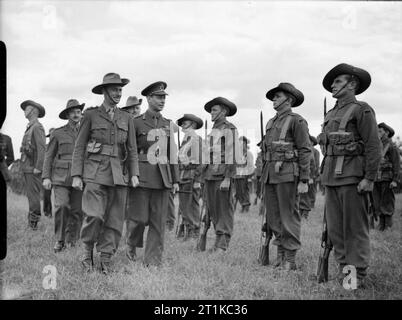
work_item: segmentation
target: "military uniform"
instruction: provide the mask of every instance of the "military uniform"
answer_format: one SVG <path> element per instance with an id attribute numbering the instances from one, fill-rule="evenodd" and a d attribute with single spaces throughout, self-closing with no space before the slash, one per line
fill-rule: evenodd
<path id="1" fill-rule="evenodd" d="M 101 253 L 101 261 L 108 262 L 118 247 L 123 227 L 128 185 L 131 177 L 139 175 L 137 150 L 134 123 L 130 116 L 125 112 L 116 107 L 108 114 L 103 103 L 100 107 L 88 108 L 84 113 L 81 123 L 73 154 L 71 177 L 81 177 L 85 183 L 82 198 L 82 210 L 85 215 L 81 231 L 81 238 L 87 251 L 91 251 L 95 243 L 97 251 Z"/>
<path id="2" fill-rule="evenodd" d="M 392 226 L 392 218 L 395 208 L 395 197 L 393 188 L 390 187 L 390 183 L 393 182 L 397 183 L 399 180 L 399 170 L 400 164 L 399 151 L 391 139 L 394 134 L 394 130 L 384 123 L 381 123 L 377 126 L 383 127 L 390 132 L 388 136 L 384 135 L 381 140 L 382 144 L 381 160 L 375 180 L 373 193 L 374 203 L 374 209 L 377 215 L 380 218 L 379 229 L 383 230 Z"/>
<path id="3" fill-rule="evenodd" d="M 0 171 L 3 176 L 4 180 L 8 183 L 11 179 L 8 169 L 8 168 L 12 163 L 14 160 L 14 155 L 12 143 L 11 138 L 7 135 L 0 133 Z"/>
<path id="4" fill-rule="evenodd" d="M 244 159 L 243 164 L 238 164 L 236 170 L 236 174 L 233 178 L 234 183 L 235 187 L 235 200 L 239 202 L 242 207 L 241 212 L 248 212 L 250 204 L 250 190 L 248 182 L 249 177 L 253 176 L 254 170 L 254 164 L 253 166 L 254 161 L 252 153 L 248 151 L 243 155 Z"/>
<path id="5" fill-rule="evenodd" d="M 172 126 L 171 121 L 165 118 L 159 113 L 147 110 L 144 114 L 134 120 L 137 143 L 139 161 L 140 183 L 139 187 L 130 190 L 128 217 L 128 232 L 127 243 L 130 248 L 143 247 L 143 235 L 146 224 L 149 226 L 145 250 L 144 261 L 144 265 L 153 264 L 157 265 L 161 263 L 164 244 L 164 235 L 169 199 L 169 194 L 173 184 L 178 182 L 178 169 L 177 164 L 165 163 L 158 163 L 152 164 L 148 158 L 148 153 L 152 154 L 156 159 L 163 154 L 160 150 L 164 149 L 164 140 L 160 137 L 151 137 L 153 132 L 157 133 L 155 129 L 161 129 L 165 132 L 168 144 L 167 153 L 168 155 L 171 147 L 174 154 L 175 143 L 170 133 Z M 158 139 L 158 143 L 155 143 L 155 138 Z"/>
<path id="6" fill-rule="evenodd" d="M 183 142 L 179 151 L 180 191 L 185 191 L 179 194 L 179 214 L 181 214 L 183 218 L 184 232 L 185 238 L 187 235 L 195 237 L 199 234 L 200 222 L 200 208 L 201 188 L 194 188 L 194 183 L 198 182 L 201 186 L 202 178 L 202 169 L 203 139 L 193 131 L 189 131 L 183 138 Z M 180 127 L 182 121 L 187 119 L 192 121 L 192 118 L 185 115 L 177 121 Z M 197 129 L 201 128 L 203 124 L 202 120 L 197 117 L 198 122 Z"/>
<path id="7" fill-rule="evenodd" d="M 233 204 L 234 188 L 232 180 L 228 190 L 221 190 L 220 185 L 225 178 L 233 178 L 236 174 L 236 152 L 240 152 L 240 147 L 238 141 L 238 135 L 237 128 L 230 122 L 224 118 L 213 123 L 212 131 L 207 138 L 209 164 L 205 165 L 203 171 L 204 187 L 207 209 L 214 226 L 216 236 L 213 250 L 219 248 L 223 250 L 227 249 L 233 232 L 234 216 L 234 202 Z M 230 101 L 222 97 L 218 97 L 208 102 L 204 107 L 207 112 L 211 112 L 211 108 L 215 105 L 221 105 L 230 108 L 227 116 L 231 116 L 236 113 L 237 107 Z M 228 137 L 229 133 L 231 133 L 231 137 Z"/>
<path id="8" fill-rule="evenodd" d="M 277 265 L 288 262 L 291 269 L 295 268 L 295 258 L 296 252 L 301 246 L 300 236 L 301 226 L 301 217 L 297 207 L 298 198 L 297 187 L 299 181 L 307 182 L 309 178 L 309 165 L 311 150 L 307 123 L 304 118 L 287 108 L 277 112 L 276 116 L 267 122 L 263 149 L 266 153 L 263 157 L 264 165 L 261 180 L 264 184 L 265 192 L 264 199 L 266 210 L 266 220 L 275 237 L 273 244 L 278 246 L 278 258 Z M 288 83 L 283 83 L 267 92 L 267 98 L 273 101 L 273 96 L 278 91 L 292 94 L 297 99 L 292 107 L 300 105 L 304 99 L 303 94 Z"/>
<path id="9" fill-rule="evenodd" d="M 42 171 L 46 145 L 45 131 L 41 123 L 36 118 L 33 121 L 29 122 L 23 137 L 20 150 L 21 154 L 21 166 L 24 176 L 25 186 L 29 205 L 28 222 L 31 228 L 35 230 L 41 215 L 41 208 L 40 201 L 42 189 L 41 178 L 41 173 L 33 173 L 34 168 L 40 171 Z M 20 107 L 24 110 L 29 105 L 36 107 L 39 111 L 39 119 L 45 115 L 45 111 L 43 107 L 35 102 L 28 100 L 22 103 Z"/>
<path id="10" fill-rule="evenodd" d="M 43 192 L 43 207 L 44 215 L 48 217 L 48 218 L 52 218 L 52 204 L 51 195 L 52 191 L 51 189 L 49 190 L 44 189 Z M 50 128 L 49 131 L 48 135 L 46 135 L 47 138 L 51 138 L 50 137 L 55 128 Z M 48 148 L 48 144 L 46 144 L 46 151 Z"/>
<path id="11" fill-rule="evenodd" d="M 357 192 L 357 185 L 364 178 L 372 182 L 376 175 L 381 153 L 380 144 L 377 132 L 377 125 L 374 112 L 368 104 L 357 100 L 353 96 L 336 103 L 335 107 L 328 112 L 325 118 L 320 139 L 322 146 L 324 157 L 321 167 L 321 181 L 325 188 L 325 196 L 326 218 L 329 238 L 334 247 L 334 256 L 339 266 L 340 276 L 344 265 L 352 265 L 356 267 L 358 280 L 364 278 L 369 262 L 370 253 L 369 232 L 368 204 L 366 195 Z M 361 84 L 355 94 L 363 92 L 369 85 L 371 80 L 369 74 L 364 70 L 345 64 L 341 64 L 332 69 L 324 78 L 323 85 L 328 91 L 332 92 L 331 86 L 335 78 L 344 74 L 353 75 L 359 78 Z"/>

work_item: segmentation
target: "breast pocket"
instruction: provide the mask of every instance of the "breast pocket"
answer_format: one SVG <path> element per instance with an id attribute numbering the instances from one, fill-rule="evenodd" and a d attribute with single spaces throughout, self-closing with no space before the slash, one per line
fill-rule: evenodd
<path id="1" fill-rule="evenodd" d="M 128 123 L 125 121 L 118 121 L 116 122 L 117 128 L 117 142 L 121 144 L 126 142 L 127 138 L 128 128 Z"/>
<path id="2" fill-rule="evenodd" d="M 68 154 L 72 154 L 73 152 L 74 147 L 74 143 L 72 141 L 66 140 L 61 140 L 59 143 L 58 149 L 58 153 L 61 155 Z"/>
<path id="3" fill-rule="evenodd" d="M 53 182 L 60 183 L 65 183 L 69 175 L 70 165 L 70 163 L 66 161 L 56 161 L 54 164 L 53 169 L 53 173 L 52 178 Z"/>
<path id="4" fill-rule="evenodd" d="M 91 129 L 91 138 L 96 140 L 98 142 L 103 142 L 107 140 L 107 136 L 108 128 L 107 124 L 97 123 L 98 124 L 93 124 L 93 125 Z"/>

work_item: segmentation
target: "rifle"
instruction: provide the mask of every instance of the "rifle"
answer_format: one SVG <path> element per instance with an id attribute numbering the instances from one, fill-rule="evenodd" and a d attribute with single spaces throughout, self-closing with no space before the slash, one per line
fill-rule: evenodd
<path id="1" fill-rule="evenodd" d="M 326 210 L 324 207 L 323 229 L 321 239 L 321 244 L 320 255 L 318 263 L 317 274 L 318 283 L 327 282 L 328 280 L 328 262 L 330 253 L 333 247 L 333 246 L 328 237 L 328 233 L 326 219 Z"/>
<path id="2" fill-rule="evenodd" d="M 266 219 L 266 214 L 263 209 L 264 214 L 262 214 L 261 229 L 260 246 L 258 260 L 259 263 L 264 266 L 269 264 L 269 244 L 272 237 L 272 231 L 269 227 L 268 223 Z M 261 110 L 260 115 L 260 125 L 261 145 L 262 157 L 265 157 L 265 145 L 263 139 L 264 139 L 263 128 L 263 114 Z M 262 188 L 261 193 L 262 194 L 261 201 L 261 206 L 265 207 L 264 202 L 264 196 L 263 185 L 260 187 Z M 265 223 L 263 222 L 265 217 Z"/>
<path id="3" fill-rule="evenodd" d="M 211 224 L 211 220 L 209 214 L 206 201 L 205 189 L 205 185 L 203 189 L 202 201 L 202 205 L 200 215 L 200 219 L 201 225 L 199 237 L 197 241 L 196 248 L 196 250 L 201 251 L 205 251 L 206 249 L 207 233 L 209 229 Z M 207 121 L 206 119 L 205 121 L 205 139 L 204 141 L 206 145 L 206 150 L 208 150 Z"/>

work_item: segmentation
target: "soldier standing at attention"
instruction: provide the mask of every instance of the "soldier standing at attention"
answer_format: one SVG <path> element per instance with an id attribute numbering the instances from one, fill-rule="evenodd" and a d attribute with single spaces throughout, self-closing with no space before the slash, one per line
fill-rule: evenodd
<path id="1" fill-rule="evenodd" d="M 43 126 L 37 119 L 45 116 L 45 110 L 43 106 L 31 100 L 26 100 L 21 105 L 21 107 L 24 111 L 25 116 L 29 121 L 28 125 L 23 137 L 22 144 L 20 149 L 21 153 L 21 166 L 24 176 L 24 180 L 29 204 L 28 223 L 29 227 L 33 230 L 37 230 L 37 225 L 41 215 L 41 207 L 40 202 L 42 186 L 41 181 L 41 174 L 43 166 L 46 144 L 45 132 Z"/>
<path id="2" fill-rule="evenodd" d="M 240 204 L 242 213 L 249 211 L 250 204 L 250 190 L 248 182 L 249 177 L 253 176 L 254 170 L 254 158 L 252 154 L 249 150 L 249 139 L 244 136 L 239 138 L 240 146 L 242 146 L 242 153 L 243 159 L 242 164 L 237 165 L 236 174 L 233 179 L 235 186 L 235 198 Z"/>
<path id="3" fill-rule="evenodd" d="M 146 225 L 149 225 L 144 256 L 144 265 L 160 265 L 162 261 L 162 256 L 164 245 L 164 238 L 169 194 L 171 190 L 175 193 L 178 189 L 178 171 L 177 158 L 170 162 L 170 154 L 177 154 L 177 149 L 174 139 L 172 122 L 161 115 L 167 94 L 165 90 L 168 85 L 164 82 L 160 81 L 149 85 L 140 93 L 147 98 L 148 108 L 144 114 L 134 120 L 138 151 L 140 179 L 138 188 L 130 190 L 127 231 L 128 229 L 126 254 L 129 260 L 136 261 L 136 247 L 143 247 L 143 235 Z"/>
<path id="4" fill-rule="evenodd" d="M 43 185 L 46 191 L 50 191 L 53 185 L 55 208 L 55 221 L 54 221 L 56 241 L 54 248 L 55 253 L 62 251 L 66 246 L 74 247 L 79 234 L 82 223 L 83 215 L 81 208 L 82 196 L 82 191 L 72 188 L 71 168 L 72 156 L 76 139 L 78 134 L 80 121 L 82 116 L 82 110 L 85 104 L 80 104 L 76 99 L 69 99 L 65 108 L 60 113 L 58 118 L 69 121 L 66 125 L 56 129 L 52 132 L 49 144 L 46 151 L 42 175 Z"/>
<path id="5" fill-rule="evenodd" d="M 367 71 L 347 64 L 339 64 L 328 72 L 323 79 L 323 86 L 337 101 L 333 109 L 329 110 L 325 118 L 320 141 L 323 145 L 324 155 L 321 175 L 322 183 L 325 187 L 325 197 L 326 219 L 329 238 L 334 248 L 334 256 L 339 266 L 337 278 L 341 284 L 345 276 L 342 272 L 345 265 L 351 265 L 355 267 L 357 272 L 357 286 L 364 286 L 363 281 L 366 275 L 370 256 L 369 223 L 367 193 L 373 190 L 374 182 L 381 156 L 381 144 L 378 136 L 376 118 L 373 110 L 367 103 L 356 100 L 355 96 L 365 91 L 370 86 L 371 78 Z"/>
<path id="6" fill-rule="evenodd" d="M 283 267 L 287 270 L 296 270 L 296 253 L 300 248 L 301 217 L 299 212 L 296 208 L 298 199 L 297 194 L 302 194 L 308 192 L 309 168 L 310 155 L 311 153 L 307 121 L 298 114 L 294 113 L 291 108 L 299 107 L 304 101 L 303 93 L 289 83 L 280 83 L 278 86 L 268 91 L 266 97 L 273 102 L 273 106 L 277 113 L 274 118 L 268 120 L 264 141 L 266 153 L 263 157 L 264 163 L 261 180 L 265 188 L 264 200 L 266 209 L 267 222 L 275 237 L 273 244 L 277 246 L 277 259 L 274 267 Z"/>
<path id="7" fill-rule="evenodd" d="M 121 109 L 129 113 L 134 118 L 140 116 L 141 110 L 142 99 L 139 99 L 135 96 L 129 96 L 126 102 L 126 105 L 123 107 Z"/>
<path id="8" fill-rule="evenodd" d="M 378 125 L 378 132 L 382 147 L 381 160 L 377 175 L 375 179 L 373 197 L 374 195 L 374 208 L 379 218 L 379 230 L 383 231 L 388 228 L 392 228 L 392 218 L 395 208 L 395 201 L 394 188 L 396 188 L 399 180 L 399 172 L 400 164 L 399 151 L 391 139 L 395 133 L 393 129 L 383 122 Z"/>
<path id="9" fill-rule="evenodd" d="M 135 188 L 139 182 L 138 158 L 134 124 L 132 119 L 127 113 L 116 107 L 121 98 L 122 89 L 130 80 L 122 78 L 116 73 L 108 73 L 103 78 L 103 82 L 92 89 L 93 93 L 105 96 L 101 107 L 90 108 L 85 111 L 80 127 L 73 154 L 72 167 L 73 187 L 82 190 L 85 182 L 82 198 L 82 209 L 85 215 L 81 231 L 81 238 L 84 245 L 84 255 L 82 259 L 82 265 L 86 271 L 91 271 L 94 265 L 93 256 L 94 244 L 100 255 L 100 262 L 102 273 L 107 274 L 111 272 L 111 257 L 117 250 L 122 231 L 129 183 Z"/>
<path id="10" fill-rule="evenodd" d="M 3 173 L 3 177 L 6 182 L 9 182 L 11 179 L 8 169 L 9 166 L 13 163 L 14 159 L 14 154 L 13 149 L 12 142 L 11 138 L 7 135 L 0 133 L 0 171 L 2 175 Z"/>
<path id="11" fill-rule="evenodd" d="M 220 250 L 227 251 L 233 230 L 234 216 L 233 196 L 234 188 L 233 184 L 231 180 L 236 174 L 236 152 L 241 154 L 238 138 L 237 128 L 225 118 L 234 115 L 237 111 L 236 105 L 227 99 L 222 97 L 217 97 L 206 103 L 204 109 L 211 114 L 211 120 L 214 124 L 212 130 L 208 138 L 207 144 L 209 148 L 208 154 L 209 158 L 209 164 L 205 166 L 203 173 L 207 208 L 215 229 L 216 236 L 214 246 L 209 250 L 212 252 Z"/>
<path id="12" fill-rule="evenodd" d="M 183 240 L 187 240 L 190 237 L 197 238 L 199 234 L 200 222 L 200 207 L 199 203 L 201 195 L 202 161 L 203 143 L 202 139 L 195 131 L 203 127 L 203 120 L 193 114 L 184 114 L 181 118 L 177 120 L 177 125 L 182 128 L 184 135 L 183 142 L 179 150 L 180 190 L 188 193 L 179 193 L 179 213 L 183 218 Z"/>

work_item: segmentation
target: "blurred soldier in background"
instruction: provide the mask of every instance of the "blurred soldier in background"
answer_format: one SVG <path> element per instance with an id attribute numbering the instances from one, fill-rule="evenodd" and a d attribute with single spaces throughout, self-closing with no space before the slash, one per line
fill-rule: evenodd
<path id="1" fill-rule="evenodd" d="M 46 146 L 46 142 L 45 131 L 38 119 L 45 116 L 45 110 L 43 106 L 31 100 L 26 100 L 21 105 L 26 118 L 29 122 L 22 140 L 22 144 L 20 149 L 21 153 L 21 166 L 24 176 L 25 186 L 29 204 L 28 223 L 29 227 L 33 230 L 37 230 L 37 225 L 41 215 L 41 208 L 40 201 L 42 189 L 41 176 Z"/>
<path id="2" fill-rule="evenodd" d="M 121 109 L 129 113 L 134 118 L 138 117 L 141 113 L 141 109 L 142 99 L 139 99 L 135 96 L 129 96 L 126 102 L 126 105 L 123 107 Z"/>

